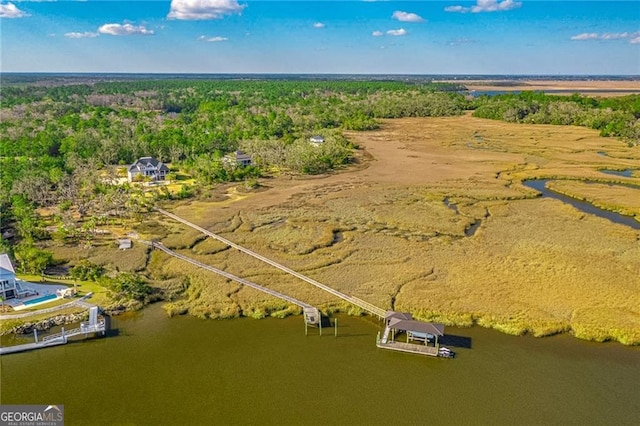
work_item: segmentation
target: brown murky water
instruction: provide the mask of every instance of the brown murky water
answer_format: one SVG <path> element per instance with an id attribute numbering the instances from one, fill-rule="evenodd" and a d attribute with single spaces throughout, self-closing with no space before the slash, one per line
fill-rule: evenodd
<path id="1" fill-rule="evenodd" d="M 154 424 L 330 424 L 568 424 L 635 424 L 640 416 L 640 348 L 630 348 L 617 344 L 594 344 L 563 335 L 548 338 L 514 337 L 481 328 L 463 329 L 447 328 L 447 333 L 459 336 L 456 343 L 472 348 L 454 347 L 459 356 L 453 361 L 385 351 L 374 347 L 379 323 L 365 318 L 339 317 L 339 337 L 327 328 L 321 338 L 315 328 L 306 337 L 301 317 L 283 319 L 208 321 L 187 317 L 168 319 L 158 305 L 139 313 L 113 319 L 118 335 L 26 353 L 1 356 L 1 402 L 5 404 L 64 404 L 67 424 Z"/>

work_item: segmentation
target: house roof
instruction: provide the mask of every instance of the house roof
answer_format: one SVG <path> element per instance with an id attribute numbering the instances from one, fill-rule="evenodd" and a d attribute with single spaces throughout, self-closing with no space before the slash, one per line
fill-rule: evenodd
<path id="1" fill-rule="evenodd" d="M 239 150 L 227 155 L 227 157 L 236 160 L 251 160 L 252 156 L 251 155 Z"/>
<path id="2" fill-rule="evenodd" d="M 15 274 L 15 271 L 8 254 L 4 254 L 0 254 L 0 270 L 4 270 L 11 273 Z"/>
<path id="3" fill-rule="evenodd" d="M 132 247 L 132 241 L 129 239 L 122 239 L 118 240 L 119 245 L 119 249 L 128 249 Z"/>
<path id="4" fill-rule="evenodd" d="M 128 171 L 141 170 L 150 166 L 157 168 L 158 170 L 162 170 L 168 172 L 169 168 L 165 164 L 158 160 L 154 157 L 141 157 L 134 163 L 129 166 Z"/>
<path id="5" fill-rule="evenodd" d="M 410 332 L 425 333 L 433 335 L 443 336 L 445 326 L 442 324 L 438 324 L 428 323 L 412 320 L 404 320 L 396 318 L 392 318 L 389 323 L 389 326 L 397 330 L 401 330 Z"/>

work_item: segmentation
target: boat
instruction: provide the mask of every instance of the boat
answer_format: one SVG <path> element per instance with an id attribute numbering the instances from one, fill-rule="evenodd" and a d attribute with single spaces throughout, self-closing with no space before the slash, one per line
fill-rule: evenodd
<path id="1" fill-rule="evenodd" d="M 441 357 L 449 358 L 453 358 L 455 357 L 455 353 L 449 349 L 445 347 L 440 347 L 438 350 L 438 356 Z"/>

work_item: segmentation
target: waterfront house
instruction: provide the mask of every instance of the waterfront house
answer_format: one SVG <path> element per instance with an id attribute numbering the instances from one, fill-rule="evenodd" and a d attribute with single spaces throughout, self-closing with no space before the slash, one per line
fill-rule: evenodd
<path id="1" fill-rule="evenodd" d="M 164 181 L 169 171 L 167 165 L 153 157 L 142 157 L 128 167 L 127 172 L 129 182 L 142 178 L 147 178 L 153 181 Z"/>
<path id="2" fill-rule="evenodd" d="M 224 163 L 236 167 L 246 167 L 252 165 L 252 156 L 249 154 L 243 152 L 243 151 L 238 150 L 234 152 L 227 155 L 223 158 Z"/>
<path id="3" fill-rule="evenodd" d="M 0 254 L 0 295 L 5 300 L 17 297 L 20 289 L 17 287 L 16 280 L 15 271 L 8 254 Z"/>

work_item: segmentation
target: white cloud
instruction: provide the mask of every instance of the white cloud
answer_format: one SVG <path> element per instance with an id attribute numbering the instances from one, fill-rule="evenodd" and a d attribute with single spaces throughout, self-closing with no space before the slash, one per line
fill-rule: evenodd
<path id="1" fill-rule="evenodd" d="M 137 26 L 129 23 L 123 24 L 105 24 L 99 27 L 98 32 L 102 34 L 115 35 L 113 36 L 132 35 L 153 35 L 155 31 L 147 29 L 144 25 Z"/>
<path id="2" fill-rule="evenodd" d="M 449 6 L 444 9 L 447 12 L 457 12 L 464 13 L 470 10 L 470 8 L 466 8 L 462 6 L 458 5 L 456 6 Z"/>
<path id="3" fill-rule="evenodd" d="M 385 33 L 388 35 L 395 36 L 403 36 L 407 34 L 407 32 L 405 29 L 401 28 L 400 29 L 394 30 L 389 30 Z"/>
<path id="4" fill-rule="evenodd" d="M 325 27 L 325 24 L 321 22 L 317 22 L 313 24 L 313 27 L 316 28 L 320 29 Z"/>
<path id="5" fill-rule="evenodd" d="M 621 40 L 628 39 L 630 44 L 636 44 L 640 43 L 640 30 L 635 32 L 605 33 L 600 34 L 598 33 L 583 33 L 575 35 L 570 37 L 570 39 L 575 41 L 596 40 Z"/>
<path id="6" fill-rule="evenodd" d="M 208 42 L 221 42 L 226 41 L 229 39 L 226 37 L 217 36 L 213 37 L 209 37 L 202 35 L 197 39 Z"/>
<path id="7" fill-rule="evenodd" d="M 377 37 L 382 36 L 385 34 L 381 31 L 374 31 L 372 34 L 372 36 Z"/>
<path id="8" fill-rule="evenodd" d="M 91 38 L 98 37 L 100 33 L 94 32 L 69 32 L 64 34 L 65 37 L 74 39 L 87 38 Z"/>
<path id="9" fill-rule="evenodd" d="M 241 12 L 247 6 L 238 4 L 237 0 L 171 0 L 170 10 L 167 16 L 168 19 L 187 20 L 205 20 L 220 19 L 225 15 L 229 15 Z"/>
<path id="10" fill-rule="evenodd" d="M 425 20 L 420 16 L 414 13 L 410 13 L 402 11 L 395 11 L 392 16 L 392 18 L 402 22 L 424 22 Z"/>
<path id="11" fill-rule="evenodd" d="M 624 33 L 604 33 L 601 38 L 604 40 L 615 40 L 629 38 L 630 34 L 626 32 L 622 32 Z"/>
<path id="12" fill-rule="evenodd" d="M 571 40 L 583 40 L 598 39 L 599 37 L 600 36 L 596 33 L 582 33 L 571 37 Z"/>
<path id="13" fill-rule="evenodd" d="M 18 18 L 27 17 L 31 15 L 19 9 L 12 3 L 8 3 L 6 4 L 0 4 L 0 18 Z"/>
<path id="14" fill-rule="evenodd" d="M 469 12 L 473 13 L 490 12 L 507 11 L 521 7 L 522 3 L 514 0 L 477 0 L 475 5 L 470 7 L 456 6 L 450 6 L 443 9 L 448 12 L 468 13 Z"/>

